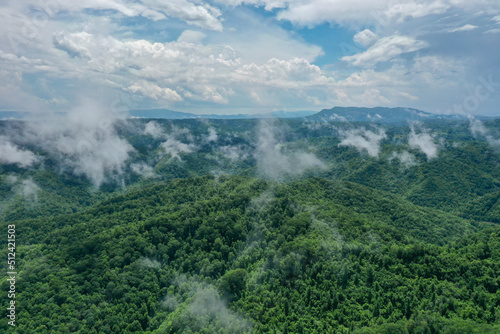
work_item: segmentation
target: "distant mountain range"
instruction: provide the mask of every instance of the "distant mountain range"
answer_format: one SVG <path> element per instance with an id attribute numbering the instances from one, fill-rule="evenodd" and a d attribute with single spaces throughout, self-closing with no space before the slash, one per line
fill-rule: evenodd
<path id="1" fill-rule="evenodd" d="M 170 120 L 186 119 L 244 119 L 267 118 L 303 118 L 308 121 L 341 121 L 354 122 L 397 123 L 405 123 L 409 121 L 422 121 L 434 119 L 446 119 L 453 120 L 466 119 L 467 116 L 435 114 L 416 109 L 399 107 L 395 108 L 379 107 L 370 108 L 358 107 L 336 107 L 329 109 L 324 109 L 319 112 L 313 111 L 297 111 L 293 112 L 281 111 L 276 111 L 267 113 L 251 114 L 198 114 L 175 111 L 167 109 L 142 109 L 132 110 L 128 113 L 133 118 L 172 119 Z M 0 120 L 5 119 L 28 119 L 30 114 L 26 112 L 10 111 L 0 111 Z M 483 119 L 494 118 L 498 118 L 496 117 L 475 116 Z"/>
<path id="2" fill-rule="evenodd" d="M 359 122 L 394 123 L 398 123 L 412 121 L 421 121 L 433 119 L 465 119 L 465 116 L 453 115 L 443 115 L 430 113 L 416 109 L 399 107 L 395 108 L 377 107 L 372 108 L 354 107 L 335 107 L 331 109 L 324 109 L 320 112 L 308 111 L 288 112 L 284 111 L 256 114 L 229 114 L 225 115 L 213 114 L 201 115 L 162 109 L 132 110 L 130 113 L 132 117 L 149 118 L 176 119 L 191 119 L 195 118 L 212 119 L 240 119 L 263 118 L 304 118 L 309 121 L 336 121 Z"/>
<path id="3" fill-rule="evenodd" d="M 315 114 L 305 117 L 311 121 L 337 121 L 360 122 L 394 123 L 412 121 L 421 121 L 433 119 L 465 119 L 465 116 L 455 115 L 445 115 L 435 114 L 411 108 L 405 108 L 399 107 L 395 108 L 377 107 L 372 108 L 354 107 L 335 107 L 331 109 L 325 109 Z"/>
<path id="4" fill-rule="evenodd" d="M 240 119 L 263 118 L 292 118 L 309 116 L 317 112 L 315 111 L 300 111 L 294 112 L 278 111 L 266 113 L 254 114 L 229 114 L 225 115 L 217 114 L 197 114 L 174 111 L 166 109 L 147 109 L 143 110 L 132 110 L 129 112 L 132 117 L 149 118 L 176 119 L 191 119 L 195 118 L 212 119 Z"/>

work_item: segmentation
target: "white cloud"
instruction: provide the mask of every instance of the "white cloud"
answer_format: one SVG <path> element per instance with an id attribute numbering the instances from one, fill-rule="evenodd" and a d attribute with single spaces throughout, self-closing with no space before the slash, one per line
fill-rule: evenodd
<path id="1" fill-rule="evenodd" d="M 200 43 L 205 37 L 206 39 L 206 34 L 203 33 L 199 31 L 189 30 L 184 30 L 181 35 L 178 37 L 177 42 L 186 43 Z"/>
<path id="2" fill-rule="evenodd" d="M 236 146 L 227 145 L 225 146 L 218 146 L 217 149 L 219 151 L 226 157 L 233 161 L 246 160 L 249 156 L 248 149 L 240 145 Z"/>
<path id="3" fill-rule="evenodd" d="M 181 129 L 175 126 L 172 126 L 170 131 L 165 135 L 166 141 L 160 144 L 164 154 L 170 155 L 172 159 L 177 159 L 178 161 L 182 161 L 181 154 L 187 154 L 195 152 L 199 148 L 193 143 L 194 139 L 188 129 Z"/>
<path id="4" fill-rule="evenodd" d="M 391 36 L 381 38 L 372 46 L 367 51 L 350 56 L 343 57 L 342 60 L 349 62 L 357 66 L 372 66 L 378 63 L 388 61 L 402 54 L 416 51 L 429 46 L 428 43 L 408 36 L 401 36 L 396 34 Z"/>
<path id="5" fill-rule="evenodd" d="M 398 152 L 393 152 L 389 159 L 391 161 L 394 159 L 398 159 L 402 165 L 403 165 L 407 168 L 409 168 L 417 165 L 418 163 L 415 156 L 407 151 L 402 151 L 404 152 L 396 153 Z"/>
<path id="6" fill-rule="evenodd" d="M 179 0 L 162 1 L 158 0 L 141 0 L 132 2 L 125 0 L 86 0 L 77 2 L 59 1 L 52 3 L 42 4 L 33 0 L 26 0 L 21 3 L 27 7 L 31 7 L 47 13 L 51 16 L 63 11 L 74 13 L 78 12 L 82 13 L 86 10 L 112 10 L 122 15 L 129 17 L 134 17 L 141 16 L 155 21 L 169 17 L 177 18 L 191 25 L 200 27 L 204 29 L 222 31 L 222 24 L 219 18 L 221 14 L 220 10 L 203 1 Z"/>
<path id="7" fill-rule="evenodd" d="M 299 176 L 308 170 L 316 168 L 324 169 L 326 166 L 316 155 L 310 152 L 300 151 L 293 151 L 289 152 L 283 151 L 283 144 L 276 139 L 275 133 L 278 129 L 267 121 L 260 121 L 258 131 L 258 141 L 255 155 L 257 162 L 257 166 L 260 173 L 265 176 L 274 179 L 280 179 L 288 175 Z"/>
<path id="8" fill-rule="evenodd" d="M 168 16 L 180 19 L 192 25 L 200 27 L 204 29 L 220 31 L 222 30 L 222 24 L 218 17 L 222 14 L 218 8 L 214 7 L 203 1 L 173 0 L 166 1 L 156 0 L 143 0 L 142 2 L 148 9 L 162 13 Z"/>
<path id="9" fill-rule="evenodd" d="M 4 136 L 0 136 L 0 164 L 16 164 L 21 167 L 25 168 L 30 166 L 34 164 L 39 161 L 39 158 L 32 152 L 28 150 L 24 150 L 19 147 L 11 142 L 8 137 Z"/>
<path id="10" fill-rule="evenodd" d="M 366 47 L 368 47 L 374 44 L 379 38 L 379 36 L 378 36 L 370 30 L 366 29 L 356 34 L 353 39 L 356 42 Z"/>
<path id="11" fill-rule="evenodd" d="M 167 141 L 162 143 L 161 146 L 165 152 L 165 153 L 178 160 L 178 161 L 182 161 L 181 157 L 180 156 L 181 153 L 191 153 L 195 151 L 196 147 L 194 144 L 187 144 L 180 141 L 174 138 L 168 138 Z"/>
<path id="12" fill-rule="evenodd" d="M 209 133 L 205 140 L 210 143 L 211 142 L 215 142 L 217 141 L 219 137 L 215 128 L 209 128 Z"/>
<path id="13" fill-rule="evenodd" d="M 154 168 L 144 163 L 136 163 L 130 165 L 132 172 L 133 172 L 142 176 L 146 178 L 155 178 L 159 176 L 154 172 Z"/>
<path id="14" fill-rule="evenodd" d="M 181 97 L 176 91 L 169 88 L 162 88 L 155 84 L 151 82 L 143 80 L 140 80 L 131 85 L 127 90 L 134 93 L 139 93 L 143 94 L 152 99 L 156 100 L 161 99 L 174 102 L 182 101 Z"/>
<path id="15" fill-rule="evenodd" d="M 92 37 L 93 36 L 85 32 L 78 33 L 72 34 L 70 38 L 62 33 L 55 34 L 53 37 L 53 44 L 56 48 L 66 52 L 73 57 L 78 57 L 90 60 L 91 56 L 89 50 L 83 45 L 89 43 Z"/>
<path id="16" fill-rule="evenodd" d="M 495 138 L 491 133 L 491 131 L 484 126 L 483 122 L 473 117 L 470 117 L 470 130 L 472 134 L 476 137 L 480 136 L 485 138 L 489 145 L 496 148 L 500 147 L 500 138 Z"/>
<path id="17" fill-rule="evenodd" d="M 447 32 L 452 33 L 457 32 L 470 31 L 478 28 L 478 27 L 474 25 L 467 24 L 462 26 L 461 27 L 448 29 Z"/>
<path id="18" fill-rule="evenodd" d="M 426 156 L 428 161 L 437 157 L 439 152 L 439 148 L 435 141 L 435 136 L 429 132 L 429 129 L 421 128 L 419 133 L 416 132 L 414 123 L 410 127 L 411 130 L 409 135 L 408 142 L 410 148 L 417 149 L 423 152 Z"/>
<path id="19" fill-rule="evenodd" d="M 355 0 L 348 2 L 337 0 L 246 0 L 222 0 L 218 1 L 188 0 L 158 1 L 92 0 L 62 4 L 56 8 L 30 0 L 19 1 L 7 0 L 0 5 L 1 18 L 7 33 L 0 36 L 0 108 L 31 110 L 67 109 L 73 103 L 72 90 L 86 89 L 109 94 L 122 93 L 140 102 L 130 109 L 161 107 L 197 112 L 262 112 L 275 108 L 292 107 L 297 110 L 326 108 L 334 105 L 395 106 L 404 105 L 433 111 L 453 105 L 457 96 L 467 92 L 467 85 L 492 67 L 495 49 L 485 50 L 484 56 L 489 63 L 478 69 L 469 62 L 481 57 L 464 55 L 474 49 L 465 47 L 458 53 L 450 54 L 437 49 L 446 44 L 433 38 L 433 33 L 441 33 L 452 27 L 466 27 L 465 21 L 483 27 L 494 40 L 499 1 L 481 0 L 473 3 L 463 0 L 389 0 Z M 325 51 L 299 32 L 282 27 L 274 18 L 311 26 L 327 21 L 344 25 L 356 32 L 353 44 L 359 50 L 363 44 L 369 50 L 345 57 L 346 65 L 330 57 L 330 47 Z M 26 37 L 22 32 L 27 23 L 33 23 L 33 12 L 46 6 L 52 9 L 47 21 L 36 26 L 32 36 Z M 123 16 L 130 17 L 142 16 L 154 21 L 143 25 L 123 26 Z M 242 4 L 262 6 L 274 12 L 265 16 L 245 7 L 229 8 L 222 5 L 237 6 Z M 456 72 L 444 71 L 463 61 L 469 70 Z M 449 20 L 425 16 L 447 12 Z M 440 63 L 422 62 L 424 57 L 443 59 Z M 401 56 L 420 49 L 424 55 Z M 45 86 L 32 83 L 42 77 L 46 82 Z M 106 10 L 105 16 L 85 9 Z M 482 33 L 482 29 L 473 29 L 469 37 Z M 360 71 L 348 65 L 368 67 Z M 191 29 L 173 16 L 192 25 Z M 478 8 L 490 8 L 479 15 Z M 377 72 L 368 70 L 379 64 Z"/>
<path id="20" fill-rule="evenodd" d="M 381 22 L 395 20 L 403 20 L 409 17 L 417 18 L 432 14 L 437 14 L 444 13 L 447 9 L 451 7 L 451 0 L 447 1 L 434 1 L 430 0 L 420 1 L 408 0 L 404 1 L 368 0 L 354 0 L 347 2 L 340 0 L 307 0 L 298 2 L 289 1 L 287 8 L 278 14 L 278 18 L 291 21 L 301 25 L 312 26 L 320 24 L 324 22 L 334 22 L 342 24 L 352 24 L 377 20 Z"/>
<path id="21" fill-rule="evenodd" d="M 150 121 L 145 125 L 144 134 L 151 136 L 156 139 L 163 138 L 165 137 L 165 133 L 163 128 L 156 122 L 154 121 Z"/>
<path id="22" fill-rule="evenodd" d="M 38 203 L 38 194 L 41 189 L 31 178 L 29 178 L 20 182 L 20 183 L 16 188 L 16 193 L 20 195 L 26 200 L 34 204 Z"/>
<path id="23" fill-rule="evenodd" d="M 252 332 L 253 324 L 244 318 L 238 313 L 233 311 L 227 306 L 227 302 L 221 297 L 221 293 L 213 286 L 184 276 L 180 276 L 175 279 L 174 283 L 177 287 L 176 291 L 180 291 L 176 294 L 166 296 L 161 305 L 171 311 L 176 313 L 176 317 L 180 319 L 183 324 L 189 324 L 189 328 L 193 331 L 198 332 L 204 328 L 212 328 L 216 331 L 231 333 L 245 333 Z"/>
<path id="24" fill-rule="evenodd" d="M 39 147 L 43 150 L 48 152 L 57 159 L 61 169 L 87 177 L 97 188 L 103 183 L 111 179 L 116 179 L 122 176 L 125 163 L 134 149 L 126 140 L 119 137 L 114 127 L 121 119 L 120 115 L 111 113 L 95 101 L 83 100 L 65 115 L 54 118 L 46 118 L 42 120 L 34 120 L 28 121 L 22 133 L 12 133 L 11 136 L 19 136 L 19 140 Z"/>
<path id="25" fill-rule="evenodd" d="M 365 128 L 358 128 L 360 129 L 355 129 L 344 131 L 343 130 L 339 131 L 340 136 L 343 137 L 339 145 L 340 146 L 350 146 L 356 148 L 359 152 L 366 151 L 367 154 L 372 157 L 378 157 L 380 150 L 380 144 L 383 139 L 387 138 L 387 136 L 384 129 L 378 128 L 376 133 Z"/>

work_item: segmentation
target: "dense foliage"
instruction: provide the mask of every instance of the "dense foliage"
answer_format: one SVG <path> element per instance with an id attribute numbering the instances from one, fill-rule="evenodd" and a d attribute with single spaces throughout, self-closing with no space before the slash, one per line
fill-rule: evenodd
<path id="1" fill-rule="evenodd" d="M 10 224 L 16 224 L 18 268 L 16 287 L 17 312 L 15 329 L 7 326 L 7 309 L 2 306 L 2 332 L 23 333 L 500 333 L 500 203 L 500 175 L 498 153 L 484 141 L 471 137 L 464 122 L 427 124 L 442 140 L 440 158 L 427 161 L 423 155 L 410 148 L 420 163 L 407 168 L 389 157 L 409 131 L 407 127 L 387 127 L 390 139 L 383 143 L 379 157 L 373 158 L 350 147 L 339 146 L 340 139 L 332 134 L 331 123 L 312 128 L 297 120 L 283 121 L 287 129 L 283 136 L 287 150 L 307 148 L 315 152 L 328 167 L 276 180 L 261 176 L 254 156 L 235 160 L 213 157 L 221 145 L 256 146 L 252 133 L 245 132 L 257 123 L 251 120 L 221 121 L 207 124 L 196 121 L 178 121 L 175 126 L 190 127 L 193 137 L 211 127 L 217 128 L 219 141 L 203 143 L 198 151 L 182 156 L 182 162 L 164 157 L 153 159 L 159 147 L 155 140 L 121 129 L 138 152 L 134 159 L 155 161 L 156 178 L 149 179 L 131 175 L 124 176 L 128 188 L 109 185 L 89 191 L 91 185 L 81 177 L 73 177 L 50 168 L 31 170 L 2 165 L 0 197 L 11 209 L 3 211 L 2 231 Z M 12 173 L 33 179 L 41 187 L 36 203 L 13 192 L 18 185 L 5 181 Z M 7 277 L 2 274 L 0 304 L 6 305 Z M 6 239 L 1 243 L 0 258 L 7 259 Z M 225 175 L 207 175 L 217 166 Z M 157 121 L 167 127 L 171 122 Z"/>

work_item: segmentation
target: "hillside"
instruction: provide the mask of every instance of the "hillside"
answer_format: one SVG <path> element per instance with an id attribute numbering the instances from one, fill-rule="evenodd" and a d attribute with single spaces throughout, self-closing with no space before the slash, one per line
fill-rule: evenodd
<path id="1" fill-rule="evenodd" d="M 101 333 L 129 332 L 176 333 L 301 332 L 317 333 L 350 331 L 364 333 L 395 331 L 413 328 L 413 332 L 497 332 L 496 320 L 498 277 L 499 227 L 476 225 L 443 212 L 417 207 L 399 198 L 355 184 L 332 182 L 319 178 L 283 184 L 242 177 L 204 177 L 184 180 L 173 180 L 111 199 L 81 213 L 50 219 L 20 221 L 16 223 L 17 234 L 24 237 L 18 251 L 23 256 L 19 266 L 18 299 L 24 301 L 16 329 L 17 333 L 66 332 L 92 333 L 97 327 Z M 1 289 L 7 289 L 4 278 Z"/>
<path id="2" fill-rule="evenodd" d="M 500 124 L 496 119 L 487 121 L 436 119 L 418 123 L 392 124 L 298 119 L 269 120 L 245 119 L 118 120 L 106 127 L 78 129 L 64 125 L 40 133 L 28 122 L 0 121 L 0 148 L 16 154 L 0 159 L 0 226 L 16 225 L 16 300 L 22 301 L 12 333 L 449 333 L 498 333 L 500 329 L 499 269 L 500 173 L 498 141 Z M 1 289 L 8 291 L 7 275 L 1 276 Z M 7 240 L 3 240 L 2 257 L 7 258 Z M 8 329 L 4 307 L 2 330 Z M 5 293 L 0 300 L 8 303 Z"/>

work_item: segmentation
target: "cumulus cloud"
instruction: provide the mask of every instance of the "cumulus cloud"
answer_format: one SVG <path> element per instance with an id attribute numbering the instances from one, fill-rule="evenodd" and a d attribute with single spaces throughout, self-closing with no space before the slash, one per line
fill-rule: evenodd
<path id="1" fill-rule="evenodd" d="M 318 168 L 322 169 L 326 167 L 324 163 L 314 154 L 310 152 L 298 151 L 287 152 L 283 150 L 283 144 L 276 139 L 275 133 L 278 129 L 266 121 L 260 121 L 258 131 L 258 141 L 255 155 L 259 172 L 264 176 L 275 179 L 280 179 L 287 175 L 298 176 L 311 169 Z"/>
<path id="2" fill-rule="evenodd" d="M 66 3 L 57 8 L 30 0 L 18 2 L 9 0 L 1 4 L 3 24 L 11 30 L 0 38 L 4 51 L 0 55 L 0 108 L 38 110 L 43 108 L 63 110 L 73 102 L 68 82 L 108 93 L 125 92 L 128 97 L 141 97 L 141 107 L 187 106 L 201 112 L 212 112 L 222 110 L 215 104 L 226 104 L 234 109 L 251 108 L 256 112 L 289 104 L 298 109 L 330 107 L 334 105 L 393 106 L 408 105 L 433 112 L 453 104 L 457 96 L 467 92 L 467 84 L 494 66 L 495 48 L 489 48 L 472 37 L 481 33 L 483 29 L 474 29 L 463 42 L 467 45 L 458 52 L 443 52 L 442 33 L 448 29 L 470 29 L 473 24 L 463 25 L 469 21 L 491 33 L 497 32 L 498 1 L 482 0 L 478 3 L 462 0 L 407 0 L 403 1 L 355 0 L 348 2 L 337 0 L 307 0 L 301 1 L 279 0 L 174 0 L 166 2 L 157 0 L 127 1 L 123 0 L 85 1 L 73 4 Z M 353 43 L 356 54 L 345 54 L 346 64 L 368 67 L 360 71 L 331 59 L 338 55 L 300 37 L 278 23 L 275 19 L 313 26 L 328 21 L 347 26 L 357 33 Z M 425 55 L 445 58 L 441 65 L 463 62 L 469 71 L 445 73 L 438 66 L 417 71 L 413 67 L 421 56 L 408 54 L 428 46 Z M 28 39 L 21 32 L 26 22 L 30 22 L 32 13 L 45 13 L 47 8 L 62 12 L 49 14 L 49 20 Z M 123 16 L 145 18 L 160 23 L 148 22 L 148 26 L 162 28 L 143 30 L 142 25 L 123 26 Z M 262 6 L 273 12 L 266 15 L 243 8 L 230 9 L 222 14 L 221 9 L 242 4 Z M 46 90 L 32 80 L 42 77 L 49 78 Z M 449 21 L 425 16 L 448 12 Z M 317 66 L 317 59 L 326 53 L 329 65 Z M 195 27 L 188 28 L 185 24 L 164 18 L 176 17 Z M 496 98 L 482 104 L 484 108 L 494 106 Z M 471 66 L 469 59 L 477 60 L 477 69 Z M 488 7 L 473 18 L 469 14 Z M 367 70 L 381 64 L 378 71 Z M 369 49 L 360 52 L 361 45 Z M 484 46 L 484 56 L 478 52 Z M 489 34 L 494 40 L 497 34 Z"/>
<path id="3" fill-rule="evenodd" d="M 73 57 L 83 58 L 88 60 L 92 59 L 89 50 L 83 45 L 89 42 L 91 35 L 85 32 L 78 33 L 72 34 L 71 38 L 61 33 L 58 33 L 53 36 L 53 43 L 54 47 L 60 50 L 64 51 Z"/>
<path id="4" fill-rule="evenodd" d="M 360 152 L 365 151 L 369 156 L 374 157 L 378 157 L 380 151 L 380 147 L 381 141 L 387 137 L 385 130 L 379 127 L 376 132 L 367 129 L 363 127 L 364 128 L 353 129 L 345 131 L 340 129 L 339 134 L 342 138 L 343 137 L 339 145 L 340 146 L 348 146 L 356 148 Z"/>
<path id="5" fill-rule="evenodd" d="M 177 42 L 190 43 L 200 43 L 207 36 L 203 32 L 191 30 L 187 30 L 183 31 L 179 37 L 178 36 Z"/>
<path id="6" fill-rule="evenodd" d="M 343 57 L 342 60 L 349 62 L 357 66 L 372 66 L 378 63 L 388 61 L 402 54 L 416 51 L 429 46 L 427 42 L 418 40 L 412 37 L 395 34 L 391 36 L 381 38 L 372 46 L 367 51 L 350 56 Z"/>
<path id="7" fill-rule="evenodd" d="M 182 98 L 176 91 L 169 88 L 163 88 L 151 82 L 143 80 L 140 80 L 131 85 L 127 90 L 134 93 L 139 93 L 144 95 L 152 99 L 156 100 L 161 99 L 174 102 L 182 101 Z"/>
<path id="8" fill-rule="evenodd" d="M 354 41 L 366 47 L 368 47 L 374 44 L 379 38 L 379 36 L 374 33 L 370 30 L 369 29 L 365 29 L 354 36 Z"/>
<path id="9" fill-rule="evenodd" d="M 0 136 L 0 164 L 16 164 L 20 167 L 26 168 L 34 164 L 39 161 L 39 158 L 32 152 L 28 150 L 24 150 L 19 147 L 11 142 L 8 137 L 4 136 Z"/>
<path id="10" fill-rule="evenodd" d="M 408 141 L 410 148 L 417 149 L 424 153 L 429 161 L 430 160 L 437 157 L 439 152 L 439 148 L 435 141 L 435 136 L 429 132 L 429 130 L 424 128 L 420 128 L 418 134 L 416 128 L 416 127 L 413 123 L 410 127 L 410 132 L 409 136 Z"/>
<path id="11" fill-rule="evenodd" d="M 120 88 L 125 91 L 143 96 L 152 100 L 170 104 L 177 103 L 186 99 L 226 104 L 229 98 L 237 93 L 249 95 L 249 87 L 256 89 L 262 88 L 265 93 L 267 88 L 304 90 L 314 89 L 317 85 L 332 82 L 331 78 L 326 77 L 318 66 L 312 64 L 306 59 L 297 57 L 287 60 L 273 58 L 260 65 L 253 62 L 243 62 L 241 54 L 229 46 L 209 45 L 186 43 L 186 39 L 193 39 L 196 33 L 192 32 L 181 34 L 180 40 L 167 43 L 154 43 L 144 40 L 132 40 L 122 41 L 114 38 L 84 33 L 74 33 L 58 34 L 56 38 L 59 49 L 65 44 L 64 50 L 75 59 L 66 62 L 67 67 L 60 68 L 70 76 L 90 74 L 94 80 L 100 79 L 99 84 Z M 78 66 L 79 72 L 75 75 L 74 66 Z M 125 75 L 115 75 L 121 72 Z M 111 80 L 109 74 L 114 74 Z"/>

